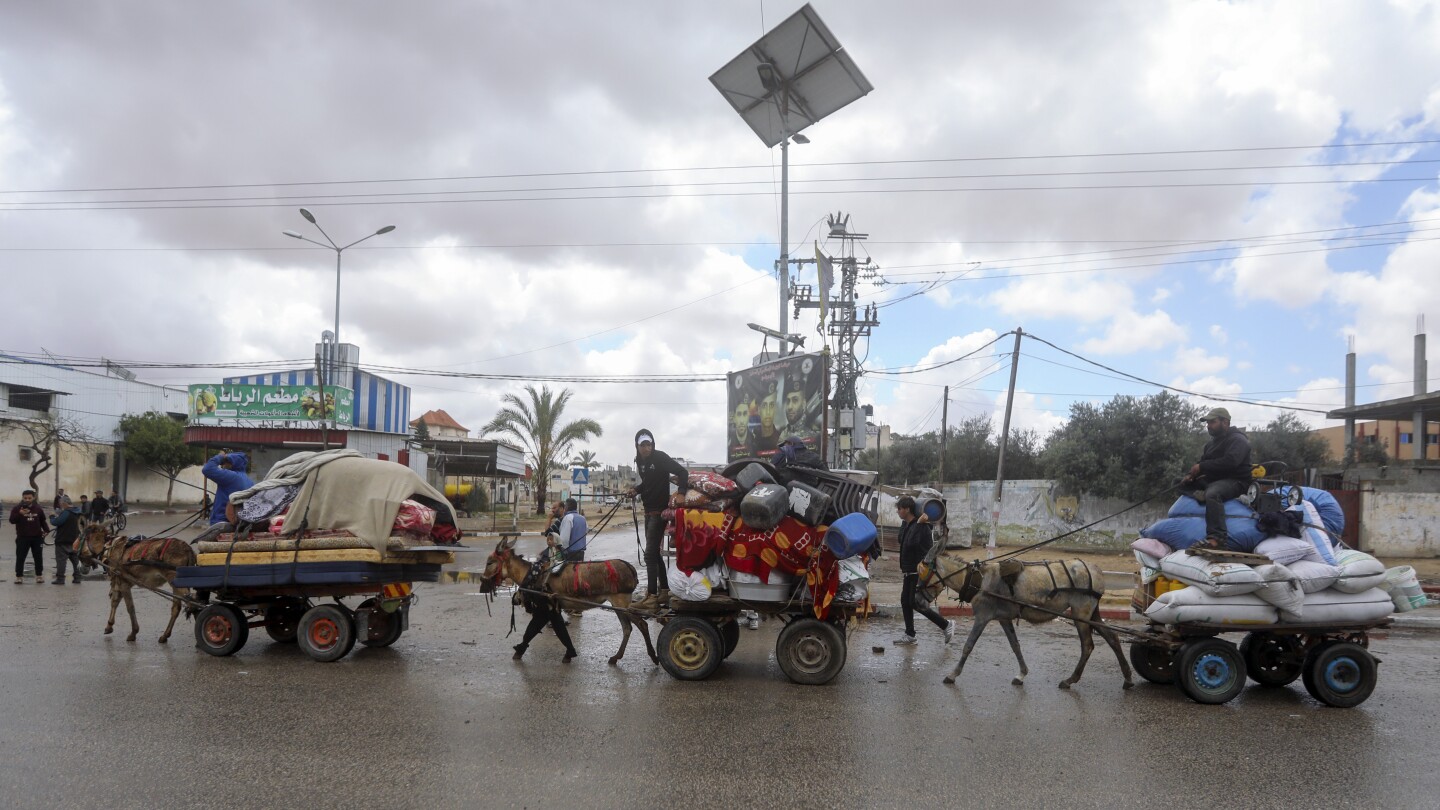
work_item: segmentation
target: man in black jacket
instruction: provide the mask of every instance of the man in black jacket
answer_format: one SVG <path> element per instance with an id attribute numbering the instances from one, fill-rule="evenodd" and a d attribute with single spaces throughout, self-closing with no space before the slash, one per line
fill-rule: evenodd
<path id="1" fill-rule="evenodd" d="M 1212 408 L 1202 419 L 1211 438 L 1202 451 L 1201 460 L 1190 468 L 1181 485 L 1193 485 L 1192 497 L 1204 504 L 1206 511 L 1206 537 L 1201 546 L 1217 549 L 1224 548 L 1228 539 L 1224 501 L 1238 497 L 1245 492 L 1252 481 L 1250 443 L 1243 432 L 1231 426 L 1230 414 L 1226 408 Z"/>
<path id="2" fill-rule="evenodd" d="M 933 543 L 928 518 L 922 515 L 917 521 L 915 500 L 909 496 L 902 496 L 897 501 L 897 511 L 902 521 L 899 537 L 900 551 L 900 568 L 903 579 L 901 603 L 905 626 L 905 634 L 894 641 L 895 645 L 913 645 L 917 643 L 914 625 L 914 615 L 917 611 L 942 629 L 947 644 L 952 641 L 955 629 L 954 620 L 946 621 L 930 606 L 918 603 L 917 596 L 919 575 L 918 566 L 931 550 Z"/>
<path id="3" fill-rule="evenodd" d="M 656 595 L 661 590 L 668 590 L 668 579 L 661 553 L 665 524 L 662 512 L 668 507 L 671 479 L 675 478 L 681 493 L 688 491 L 688 470 L 664 452 L 656 450 L 653 434 L 645 428 L 636 433 L 635 441 L 637 452 L 635 460 L 640 481 L 628 491 L 631 496 L 639 495 L 645 514 L 645 563 L 647 570 L 647 596 Z"/>

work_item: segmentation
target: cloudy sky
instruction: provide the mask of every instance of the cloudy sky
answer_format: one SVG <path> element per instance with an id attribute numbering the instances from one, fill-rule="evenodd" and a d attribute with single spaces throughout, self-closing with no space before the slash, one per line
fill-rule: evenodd
<path id="1" fill-rule="evenodd" d="M 158 2 L 8 4 L 0 34 L 0 249 L 7 313 L 0 325 L 0 350 L 181 363 L 233 363 L 306 357 L 334 317 L 334 256 L 281 235 L 288 229 L 319 237 L 295 210 L 306 205 L 341 244 L 393 223 L 397 230 L 345 253 L 340 332 L 369 365 L 497 374 L 719 374 L 749 365 L 763 339 L 744 324 L 777 325 L 780 155 L 757 140 L 707 78 L 799 6 L 798 2 L 343 2 L 210 4 Z M 859 287 L 863 302 L 881 303 L 881 325 L 862 353 L 867 370 L 923 367 L 961 356 L 1018 326 L 1072 352 L 1129 373 L 1190 390 L 1325 409 L 1340 406 L 1347 336 L 1357 342 L 1361 402 L 1409 394 L 1416 315 L 1440 319 L 1440 9 L 1435 2 L 874 3 L 816 0 L 814 7 L 875 88 L 806 132 L 812 143 L 792 147 L 790 240 L 797 255 L 812 255 L 827 213 L 847 212 L 880 273 Z M 607 463 L 624 463 L 635 428 L 651 427 L 671 452 L 702 460 L 723 458 L 724 384 L 575 384 L 571 410 L 606 427 L 593 447 Z M 860 398 L 899 433 L 938 428 L 942 385 L 952 385 L 951 419 L 997 410 L 1007 381 L 1007 338 L 977 357 L 926 373 L 866 376 Z M 1015 421 L 1044 431 L 1062 422 L 1071 401 L 1158 390 L 1118 378 L 1037 342 L 1023 344 Z M 477 429 L 519 383 L 392 374 L 416 389 L 413 414 L 438 406 Z M 169 383 L 209 382 L 219 371 L 157 370 L 142 378 Z M 1239 423 L 1263 424 L 1279 410 L 1233 405 Z M 818 348 L 813 315 L 794 325 Z"/>

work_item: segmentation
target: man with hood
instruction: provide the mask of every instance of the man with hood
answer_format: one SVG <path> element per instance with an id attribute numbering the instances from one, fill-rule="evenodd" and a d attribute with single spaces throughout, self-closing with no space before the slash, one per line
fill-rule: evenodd
<path id="1" fill-rule="evenodd" d="M 217 484 L 210 516 L 211 525 L 226 522 L 226 508 L 232 494 L 251 487 L 255 484 L 246 473 L 249 461 L 243 453 L 221 453 L 209 459 L 202 468 L 202 475 Z"/>
<path id="2" fill-rule="evenodd" d="M 54 557 L 57 572 L 51 583 L 59 585 L 65 583 L 66 564 L 70 564 L 73 584 L 81 583 L 77 554 L 74 545 L 79 536 L 82 516 L 78 507 L 73 506 L 68 496 L 61 495 L 61 506 L 54 515 L 49 518 L 50 524 L 55 527 Z"/>
<path id="3" fill-rule="evenodd" d="M 647 429 L 642 429 L 635 435 L 636 455 L 635 461 L 640 481 L 628 491 L 630 496 L 640 496 L 645 514 L 645 563 L 647 570 L 647 596 L 657 595 L 660 590 L 668 590 L 668 579 L 661 553 L 665 524 L 662 512 L 668 507 L 671 478 L 675 478 L 682 494 L 688 491 L 688 470 L 667 454 L 656 449 L 653 434 Z"/>

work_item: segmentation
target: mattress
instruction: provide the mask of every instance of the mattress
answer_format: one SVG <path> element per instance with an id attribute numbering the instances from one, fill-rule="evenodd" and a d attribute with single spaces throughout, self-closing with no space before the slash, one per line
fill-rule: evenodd
<path id="1" fill-rule="evenodd" d="M 213 590 L 224 588 L 320 585 L 382 584 L 401 582 L 438 582 L 441 566 L 437 564 L 396 564 L 350 561 L 309 562 L 229 565 L 200 565 L 179 567 L 173 585 L 177 587 Z"/>

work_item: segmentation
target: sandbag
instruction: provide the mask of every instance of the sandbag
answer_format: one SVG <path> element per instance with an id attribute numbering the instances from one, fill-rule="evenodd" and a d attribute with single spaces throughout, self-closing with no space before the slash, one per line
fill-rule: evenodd
<path id="1" fill-rule="evenodd" d="M 1296 575 L 1283 565 L 1272 564 L 1257 566 L 1253 569 L 1264 581 L 1260 588 L 1255 591 L 1256 596 L 1278 608 L 1280 621 L 1289 622 L 1303 622 L 1303 609 L 1305 593 L 1301 588 Z"/>
<path id="2" fill-rule="evenodd" d="M 1254 552 L 1268 557 L 1275 563 L 1288 566 L 1297 561 L 1307 560 L 1322 564 L 1323 560 L 1313 543 L 1309 539 L 1274 536 L 1264 540 L 1255 547 Z"/>
<path id="3" fill-rule="evenodd" d="M 784 486 L 773 483 L 760 483 L 755 486 L 742 498 L 740 508 L 742 518 L 746 526 L 756 531 L 767 532 L 777 527 L 788 511 L 789 505 L 789 492 Z"/>
<path id="4" fill-rule="evenodd" d="M 1225 597 L 1212 596 L 1194 586 L 1160 594 L 1156 600 L 1145 612 L 1146 617 L 1153 621 L 1166 624 L 1205 623 L 1243 625 L 1272 624 L 1277 623 L 1278 613 L 1276 608 L 1252 593 Z"/>
<path id="5" fill-rule="evenodd" d="M 1205 517 L 1205 504 L 1187 495 L 1180 495 L 1168 510 L 1167 517 Z M 1224 501 L 1225 513 L 1227 517 L 1253 518 L 1254 514 L 1253 510 L 1237 498 Z"/>
<path id="6" fill-rule="evenodd" d="M 1340 574 L 1332 588 L 1343 593 L 1352 594 L 1362 593 L 1381 586 L 1384 582 L 1385 566 L 1376 558 L 1363 552 L 1347 548 L 1340 551 L 1335 555 L 1335 561 L 1340 570 Z"/>
<path id="7" fill-rule="evenodd" d="M 1153 557 L 1140 550 L 1132 550 L 1140 567 L 1140 585 L 1147 585 L 1159 575 L 1159 558 Z"/>
<path id="8" fill-rule="evenodd" d="M 865 552 L 876 542 L 878 530 L 873 522 L 862 513 L 855 512 L 838 519 L 831 524 L 824 538 L 825 545 L 838 560 L 843 560 Z"/>
<path id="9" fill-rule="evenodd" d="M 1185 549 L 1203 540 L 1206 535 L 1205 518 L 1201 516 L 1166 517 L 1141 530 L 1141 536 L 1158 540 L 1175 549 Z M 1247 516 L 1227 516 L 1227 546 L 1233 550 L 1250 552 L 1265 539 L 1254 518 Z"/>
<path id="10" fill-rule="evenodd" d="M 1235 563 L 1212 563 L 1181 550 L 1160 559 L 1160 570 L 1169 577 L 1196 587 L 1212 596 L 1222 597 L 1253 593 L 1263 584 L 1262 578 L 1251 566 Z"/>
<path id="11" fill-rule="evenodd" d="M 1332 566 L 1325 563 L 1311 560 L 1300 560 L 1290 563 L 1286 566 L 1296 577 L 1301 588 L 1306 594 L 1322 591 L 1330 587 L 1335 583 L 1341 572 L 1337 566 Z"/>
<path id="12" fill-rule="evenodd" d="M 1331 493 L 1323 489 L 1307 487 L 1301 487 L 1304 500 L 1314 505 L 1324 527 L 1335 539 L 1344 534 L 1345 518 L 1343 510 L 1338 501 Z"/>
<path id="13" fill-rule="evenodd" d="M 1355 594 L 1346 593 L 1331 589 L 1307 595 L 1304 605 L 1305 624 L 1328 624 L 1366 622 L 1381 619 L 1390 615 L 1394 608 L 1391 598 L 1385 591 L 1377 587 Z"/>
<path id="14" fill-rule="evenodd" d="M 1334 555 L 1331 538 L 1325 530 L 1317 509 L 1314 503 L 1306 501 L 1301 504 L 1305 517 L 1303 521 L 1305 525 L 1301 533 L 1303 538 L 1309 540 L 1315 547 L 1318 554 L 1323 561 L 1330 564 L 1339 564 Z"/>
<path id="15" fill-rule="evenodd" d="M 793 481 L 788 485 L 789 493 L 788 499 L 790 515 L 802 523 L 811 526 L 816 526 L 821 524 L 825 515 L 830 509 L 832 500 L 830 495 L 814 487 L 799 481 Z"/>

